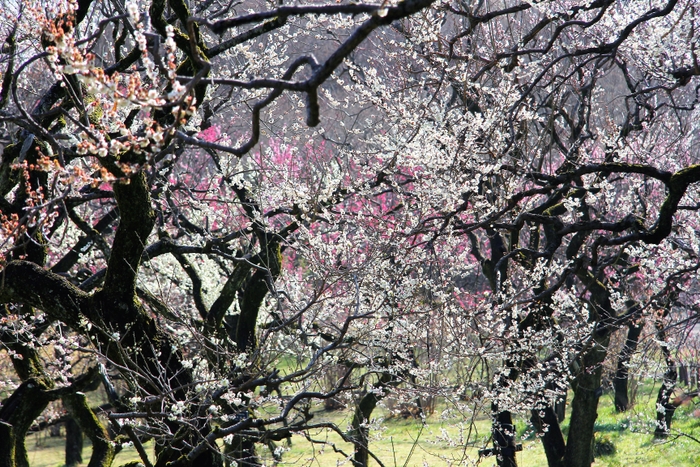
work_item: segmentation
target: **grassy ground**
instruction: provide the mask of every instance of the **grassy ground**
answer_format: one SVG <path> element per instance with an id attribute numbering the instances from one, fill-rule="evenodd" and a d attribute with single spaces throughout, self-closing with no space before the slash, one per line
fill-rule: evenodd
<path id="1" fill-rule="evenodd" d="M 65 443 L 65 438 L 61 437 L 49 437 L 47 434 L 41 433 L 29 436 L 26 441 L 30 466 L 35 467 L 60 467 L 64 466 L 65 454 L 64 455 Z M 119 466 L 127 462 L 139 459 L 138 455 L 135 450 L 132 448 L 124 450 L 117 455 L 113 464 L 115 466 Z M 91 446 L 88 440 L 86 440 L 83 455 L 84 462 L 81 467 L 87 466 L 91 452 Z"/>
<path id="2" fill-rule="evenodd" d="M 652 465 L 658 467 L 697 467 L 700 463 L 700 419 L 693 415 L 695 405 L 681 407 L 676 412 L 673 425 L 675 435 L 662 442 L 655 441 L 652 436 L 654 419 L 655 389 L 641 387 L 636 409 L 624 414 L 615 414 L 611 395 L 604 395 L 601 400 L 596 428 L 596 439 L 601 447 L 594 466 L 601 467 L 627 467 Z M 458 420 L 444 420 L 436 415 L 428 418 L 426 425 L 414 420 L 395 419 L 379 420 L 377 429 L 372 432 L 371 449 L 386 467 L 441 466 L 461 466 L 476 465 L 478 460 L 477 450 L 485 446 L 490 429 L 488 420 L 483 419 L 471 424 L 460 424 Z M 353 449 L 336 435 L 319 430 L 311 435 L 313 439 L 334 444 L 310 444 L 300 436 L 293 438 L 290 446 L 279 444 L 284 449 L 283 460 L 279 465 L 324 467 L 344 464 Z M 63 439 L 45 437 L 38 447 L 33 434 L 27 442 L 30 453 L 30 462 L 33 467 L 57 467 L 63 465 Z M 517 424 L 519 438 L 524 450 L 518 454 L 518 464 L 523 467 L 535 467 L 546 466 L 546 459 L 540 441 L 526 430 L 525 421 L 519 420 Z M 349 422 L 350 413 L 318 411 L 315 421 L 330 420 L 344 429 Z M 132 447 L 118 455 L 114 465 L 118 466 L 128 461 L 139 459 Z M 496 464 L 491 457 L 479 462 L 480 467 L 489 467 Z M 87 464 L 90 451 L 88 444 L 83 456 Z M 478 440 L 465 446 L 465 439 Z M 568 429 L 568 419 L 563 426 L 565 433 Z M 269 456 L 265 461 L 272 466 L 272 460 Z M 334 447 L 343 453 L 335 452 Z"/>

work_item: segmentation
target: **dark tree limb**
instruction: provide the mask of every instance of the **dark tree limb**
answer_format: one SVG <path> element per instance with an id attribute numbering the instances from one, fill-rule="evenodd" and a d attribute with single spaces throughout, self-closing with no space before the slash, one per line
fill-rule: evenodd
<path id="1" fill-rule="evenodd" d="M 136 279 L 143 253 L 147 244 L 147 240 L 155 223 L 155 214 L 151 204 L 150 189 L 147 183 L 145 173 L 139 172 L 130 179 L 128 183 L 115 183 L 114 188 L 115 197 L 119 206 L 120 220 L 112 247 L 112 252 L 108 265 L 103 292 L 116 302 L 131 303 L 135 295 Z"/>

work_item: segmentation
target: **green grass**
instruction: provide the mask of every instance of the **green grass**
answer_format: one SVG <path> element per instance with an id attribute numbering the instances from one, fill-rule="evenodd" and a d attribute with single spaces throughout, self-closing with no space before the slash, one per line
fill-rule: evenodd
<path id="1" fill-rule="evenodd" d="M 693 415 L 695 403 L 679 407 L 675 412 L 672 427 L 672 435 L 666 440 L 655 440 L 653 435 L 655 416 L 655 398 L 658 387 L 650 386 L 640 389 L 647 394 L 640 395 L 637 405 L 628 413 L 618 414 L 614 411 L 612 395 L 604 395 L 598 410 L 598 419 L 596 423 L 596 440 L 605 440 L 615 446 L 615 454 L 596 458 L 597 466 L 620 467 L 650 465 L 660 467 L 697 467 L 700 463 L 700 443 L 687 436 L 700 440 L 700 419 Z"/>
<path id="2" fill-rule="evenodd" d="M 624 467 L 652 465 L 658 467 L 697 467 L 700 463 L 700 443 L 685 435 L 700 439 L 700 419 L 693 415 L 695 405 L 680 407 L 676 412 L 673 423 L 674 436 L 662 442 L 654 441 L 653 434 L 655 388 L 641 388 L 637 404 L 632 411 L 622 414 L 615 413 L 611 394 L 605 394 L 601 399 L 596 426 L 596 440 L 612 448 L 615 453 L 596 457 L 595 467 Z M 478 449 L 487 445 L 490 430 L 489 421 L 483 417 L 471 424 L 454 419 L 441 419 L 437 414 L 428 418 L 425 426 L 413 419 L 386 419 L 377 421 L 378 428 L 371 432 L 370 448 L 386 467 L 455 466 L 476 465 Z M 277 445 L 284 449 L 282 466 L 318 466 L 351 465 L 345 456 L 352 455 L 352 448 L 336 434 L 323 430 L 310 433 L 312 438 L 327 444 L 310 443 L 300 435 L 293 437 L 290 446 L 282 442 Z M 34 435 L 27 440 L 31 466 L 54 467 L 63 465 L 63 439 L 46 437 L 42 446 L 35 446 Z M 524 419 L 518 419 L 517 424 L 519 442 L 523 443 L 523 451 L 517 454 L 518 465 L 524 467 L 546 467 L 546 459 L 540 441 L 528 430 Z M 347 411 L 327 412 L 319 409 L 313 422 L 332 421 L 344 430 L 349 423 L 351 414 Z M 132 447 L 117 455 L 115 466 L 138 458 Z M 268 451 L 261 448 L 260 453 L 268 465 L 274 464 Z M 489 467 L 496 464 L 493 459 L 481 460 L 480 467 Z M 87 445 L 83 456 L 86 464 L 89 458 L 90 449 Z M 568 419 L 563 424 L 564 432 L 568 431 Z M 376 410 L 377 415 L 381 417 L 382 411 Z M 333 446 L 344 453 L 335 452 Z"/>
<path id="3" fill-rule="evenodd" d="M 65 437 L 50 437 L 45 432 L 29 435 L 26 441 L 30 466 L 35 467 L 60 467 L 64 466 L 65 454 Z M 136 451 L 133 447 L 124 449 L 115 457 L 114 466 L 118 466 L 134 460 L 140 460 Z M 87 466 L 90 458 L 91 450 L 91 446 L 89 441 L 85 439 L 85 446 L 83 452 L 83 462 L 80 467 Z"/>
<path id="4" fill-rule="evenodd" d="M 692 415 L 695 407 L 691 405 L 679 408 L 675 414 L 673 424 L 674 435 L 661 442 L 655 441 L 653 435 L 655 415 L 655 396 L 658 389 L 650 386 L 645 394 L 640 394 L 639 403 L 633 410 L 619 415 L 614 410 L 612 394 L 606 394 L 601 399 L 596 426 L 596 440 L 614 448 L 614 454 L 597 456 L 594 466 L 617 467 L 643 466 L 696 467 L 700 464 L 700 443 L 680 433 L 700 439 L 700 419 Z M 472 424 L 471 444 L 464 443 L 470 424 L 459 425 L 459 420 L 442 420 L 437 416 L 428 417 L 425 427 L 415 420 L 392 419 L 383 421 L 379 431 L 375 430 L 370 446 L 386 467 L 400 467 L 476 465 L 478 448 L 486 447 L 491 425 L 485 417 Z M 341 462 L 345 459 L 330 448 L 311 450 L 306 442 L 294 441 L 291 448 L 284 456 L 284 465 L 330 466 Z M 524 467 L 539 467 L 548 465 L 541 443 L 528 428 L 524 419 L 518 419 L 516 423 L 519 439 L 523 446 L 523 451 L 517 454 L 518 465 Z M 349 414 L 320 412 L 317 417 L 321 420 L 327 419 L 344 428 L 349 422 Z M 352 451 L 350 445 L 342 442 L 337 435 L 318 433 L 316 438 L 333 442 L 349 455 Z M 479 465 L 485 467 L 496 465 L 494 460 L 486 458 Z M 563 425 L 564 432 L 568 433 L 568 418 Z"/>

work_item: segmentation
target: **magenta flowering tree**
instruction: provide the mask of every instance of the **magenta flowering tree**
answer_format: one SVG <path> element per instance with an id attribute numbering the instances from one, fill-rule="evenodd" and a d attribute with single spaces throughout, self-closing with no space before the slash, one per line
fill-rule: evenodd
<path id="1" fill-rule="evenodd" d="M 134 443 L 145 466 L 261 465 L 267 456 L 279 461 L 291 436 L 322 429 L 335 432 L 353 451 L 334 446 L 341 459 L 363 467 L 373 455 L 368 443 L 373 411 L 389 395 L 409 404 L 428 396 L 448 399 L 447 415 L 464 417 L 485 405 L 494 423 L 487 453 L 501 466 L 516 465 L 515 421 L 524 417 L 539 431 L 550 467 L 589 465 L 602 373 L 612 332 L 653 320 L 666 343 L 668 323 L 694 319 L 692 280 L 697 268 L 697 107 L 696 6 L 694 2 L 553 1 L 534 3 L 400 1 L 307 3 L 143 1 L 17 1 L 3 11 L 1 60 L 0 279 L 2 357 L 15 373 L 3 383 L 0 416 L 0 466 L 27 465 L 25 434 L 45 416 L 48 403 L 59 400 L 92 443 L 91 466 L 109 466 L 122 443 Z M 354 409 L 349 427 L 313 420 L 313 409 L 328 398 L 343 401 Z M 573 393 L 569 438 L 563 436 L 555 409 L 570 387 Z M 661 430 L 667 430 L 672 361 L 659 403 Z M 100 385 L 107 391 L 109 407 L 93 408 L 85 394 Z M 155 440 L 155 457 L 142 447 L 147 439 Z"/>

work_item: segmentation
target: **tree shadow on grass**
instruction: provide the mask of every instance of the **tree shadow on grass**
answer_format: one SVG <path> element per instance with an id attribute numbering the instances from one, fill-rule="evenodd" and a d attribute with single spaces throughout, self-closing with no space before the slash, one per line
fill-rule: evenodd
<path id="1" fill-rule="evenodd" d="M 607 423 L 595 424 L 595 432 L 607 433 L 614 432 L 623 432 L 629 430 L 629 423 L 618 422 L 616 423 Z"/>

